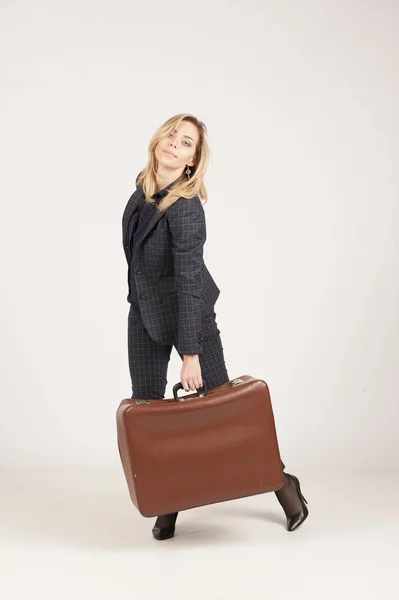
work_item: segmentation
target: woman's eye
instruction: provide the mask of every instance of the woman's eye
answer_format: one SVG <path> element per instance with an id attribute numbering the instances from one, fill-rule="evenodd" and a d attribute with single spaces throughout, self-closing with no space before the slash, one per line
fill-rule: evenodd
<path id="1" fill-rule="evenodd" d="M 186 141 L 185 139 L 184 142 L 186 144 L 190 147 L 191 147 L 191 143 Z M 175 135 L 173 133 L 173 132 L 169 134 L 168 133 L 168 137 Z"/>

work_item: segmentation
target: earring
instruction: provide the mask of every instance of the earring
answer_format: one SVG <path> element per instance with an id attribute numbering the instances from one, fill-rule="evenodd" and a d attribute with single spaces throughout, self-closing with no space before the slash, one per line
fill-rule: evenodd
<path id="1" fill-rule="evenodd" d="M 188 165 L 187 168 L 185 172 L 186 173 L 188 178 L 190 178 L 190 175 L 191 171 Z"/>

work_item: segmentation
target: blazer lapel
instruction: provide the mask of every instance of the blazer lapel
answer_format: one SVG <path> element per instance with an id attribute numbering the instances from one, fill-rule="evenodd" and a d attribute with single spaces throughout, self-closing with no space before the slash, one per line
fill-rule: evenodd
<path id="1" fill-rule="evenodd" d="M 147 225 L 144 231 L 139 235 L 137 239 L 137 243 L 140 244 L 152 229 L 164 213 L 159 211 L 156 207 L 156 209 L 150 220 Z"/>
<path id="2" fill-rule="evenodd" d="M 144 194 L 142 192 L 141 188 L 138 188 L 132 195 L 129 200 L 125 209 L 122 220 L 123 236 L 123 244 L 127 251 L 130 257 L 129 247 L 130 249 L 130 242 L 128 233 L 129 231 L 129 222 L 134 213 L 144 204 L 145 200 Z M 164 213 L 161 212 L 156 209 L 145 229 L 136 240 L 136 243 L 141 243 L 153 228 Z"/>
<path id="3" fill-rule="evenodd" d="M 129 248 L 128 230 L 129 232 L 129 223 L 130 219 L 134 213 L 140 206 L 144 200 L 138 189 L 137 188 L 130 198 L 127 204 L 122 218 L 123 244 L 125 248 Z"/>

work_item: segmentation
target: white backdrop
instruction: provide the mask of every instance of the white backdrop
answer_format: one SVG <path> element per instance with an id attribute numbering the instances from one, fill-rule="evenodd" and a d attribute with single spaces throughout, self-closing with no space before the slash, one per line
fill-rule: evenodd
<path id="1" fill-rule="evenodd" d="M 397 468 L 399 463 L 398 430 L 399 319 L 398 198 L 398 5 L 391 1 L 217 2 L 109 3 L 84 0 L 52 3 L 1 2 L 1 275 L 1 402 L 0 459 L 2 466 L 120 466 L 116 437 L 115 413 L 121 400 L 131 396 L 127 349 L 127 268 L 121 241 L 121 219 L 137 175 L 146 162 L 148 141 L 159 124 L 178 112 L 192 112 L 207 124 L 212 155 L 208 178 L 206 263 L 222 293 L 215 307 L 230 379 L 248 374 L 264 379 L 270 387 L 281 453 L 288 469 Z M 166 397 L 180 378 L 181 360 L 173 349 Z"/>

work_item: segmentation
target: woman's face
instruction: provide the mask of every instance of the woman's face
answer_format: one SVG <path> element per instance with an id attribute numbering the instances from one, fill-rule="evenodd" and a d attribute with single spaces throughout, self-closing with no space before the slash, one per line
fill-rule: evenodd
<path id="1" fill-rule="evenodd" d="M 183 172 L 187 164 L 192 167 L 195 163 L 195 150 L 199 140 L 199 134 L 196 126 L 192 123 L 188 121 L 182 121 L 175 130 L 166 137 L 160 140 L 157 145 L 155 150 L 155 154 L 159 164 L 167 168 L 179 169 Z"/>

